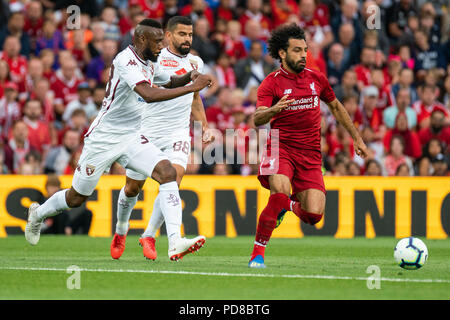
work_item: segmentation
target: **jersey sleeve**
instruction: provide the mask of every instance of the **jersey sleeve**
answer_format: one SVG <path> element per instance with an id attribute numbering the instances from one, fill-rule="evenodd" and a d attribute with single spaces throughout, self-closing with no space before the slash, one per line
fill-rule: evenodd
<path id="1" fill-rule="evenodd" d="M 272 78 L 266 77 L 262 82 L 257 91 L 257 101 L 256 106 L 257 108 L 262 106 L 271 107 L 275 98 L 274 85 Z"/>
<path id="2" fill-rule="evenodd" d="M 115 59 L 113 63 L 118 72 L 118 76 L 133 90 L 137 84 L 144 82 L 149 82 L 147 78 L 144 75 L 139 65 L 135 61 L 133 58 L 128 61 L 122 58 L 123 59 Z"/>
<path id="3" fill-rule="evenodd" d="M 203 60 L 199 57 L 197 57 L 198 63 L 198 70 L 197 70 L 198 72 L 203 74 L 204 72 L 204 64 Z"/>
<path id="4" fill-rule="evenodd" d="M 329 103 L 336 99 L 335 93 L 334 92 L 329 83 L 328 79 L 321 73 L 319 77 L 320 84 L 322 89 L 321 90 L 320 95 L 320 99 L 327 103 Z"/>
<path id="5" fill-rule="evenodd" d="M 154 63 L 155 71 L 154 77 L 153 81 L 155 85 L 162 86 L 170 82 L 171 81 L 171 77 L 169 73 L 167 72 L 162 68 L 161 68 L 159 63 Z"/>

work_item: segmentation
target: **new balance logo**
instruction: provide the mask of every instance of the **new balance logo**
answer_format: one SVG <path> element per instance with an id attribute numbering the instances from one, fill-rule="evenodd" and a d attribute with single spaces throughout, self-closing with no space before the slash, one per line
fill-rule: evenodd
<path id="1" fill-rule="evenodd" d="M 285 89 L 284 94 L 283 92 L 284 95 L 289 94 L 293 93 L 292 92 L 292 89 Z"/>
<path id="2" fill-rule="evenodd" d="M 132 60 L 130 60 L 126 66 L 130 65 L 134 65 L 137 66 L 137 64 L 133 58 Z"/>

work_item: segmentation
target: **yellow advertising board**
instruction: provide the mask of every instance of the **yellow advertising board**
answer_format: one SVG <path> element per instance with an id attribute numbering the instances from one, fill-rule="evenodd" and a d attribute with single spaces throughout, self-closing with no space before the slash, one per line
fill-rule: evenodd
<path id="1" fill-rule="evenodd" d="M 327 201 L 324 219 L 315 226 L 304 225 L 293 213 L 287 213 L 283 223 L 273 232 L 273 237 L 288 237 L 297 238 L 307 235 L 327 235 L 341 238 L 387 236 L 404 237 L 412 235 L 436 239 L 447 238 L 450 233 L 450 177 L 324 177 L 327 190 Z M 183 201 L 183 233 L 188 234 L 202 234 L 208 237 L 223 235 L 230 237 L 241 235 L 254 235 L 256 229 L 257 217 L 267 203 L 269 191 L 261 187 L 256 177 L 195 175 L 185 177 L 180 188 L 180 195 Z M 0 237 L 23 233 L 26 221 L 26 209 L 32 201 L 40 201 L 46 196 L 45 185 L 47 176 L 28 176 L 6 175 L 0 177 Z M 125 176 L 103 176 L 94 193 L 87 201 L 86 206 L 93 214 L 89 235 L 97 237 L 112 237 L 116 219 L 115 215 L 118 195 L 125 182 Z M 130 233 L 138 233 L 144 230 L 150 217 L 153 205 L 158 189 L 158 183 L 148 180 L 131 216 Z M 70 188 L 72 176 L 60 176 L 62 188 Z"/>

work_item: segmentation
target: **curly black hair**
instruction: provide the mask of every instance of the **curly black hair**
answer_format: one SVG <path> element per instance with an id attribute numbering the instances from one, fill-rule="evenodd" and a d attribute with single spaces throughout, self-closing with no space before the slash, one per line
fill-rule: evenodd
<path id="1" fill-rule="evenodd" d="M 289 39 L 293 39 L 306 40 L 305 33 L 303 29 L 296 24 L 294 22 L 293 24 L 285 25 L 279 27 L 272 31 L 270 39 L 268 41 L 268 49 L 270 54 L 274 59 L 278 59 L 281 63 L 281 59 L 278 53 L 280 49 L 288 50 L 289 43 Z"/>

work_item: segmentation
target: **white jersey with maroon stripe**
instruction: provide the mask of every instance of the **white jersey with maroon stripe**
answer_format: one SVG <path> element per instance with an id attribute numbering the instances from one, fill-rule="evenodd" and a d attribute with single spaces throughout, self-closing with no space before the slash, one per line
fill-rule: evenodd
<path id="1" fill-rule="evenodd" d="M 194 93 L 190 93 L 170 100 L 147 104 L 143 114 L 141 129 L 141 133 L 153 137 L 164 137 L 175 129 L 177 130 L 184 129 L 189 130 L 191 107 Z M 157 65 L 166 73 L 170 75 L 182 75 L 193 70 L 196 70 L 202 73 L 204 64 L 201 58 L 190 53 L 184 56 L 181 56 L 172 52 L 168 48 L 164 48 L 159 55 Z M 155 79 L 155 85 L 161 85 L 161 83 Z"/>
<path id="2" fill-rule="evenodd" d="M 127 135 L 137 133 L 140 127 L 143 108 L 147 105 L 143 99 L 134 90 L 136 85 L 143 82 L 148 82 L 152 85 L 154 81 L 160 83 L 166 83 L 170 81 L 170 75 L 150 61 L 144 61 L 139 57 L 131 46 L 129 46 L 118 54 L 113 61 L 110 70 L 110 75 L 101 109 L 97 116 L 92 123 L 85 137 L 85 143 L 100 143 L 113 144 L 121 142 L 127 139 Z"/>

